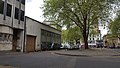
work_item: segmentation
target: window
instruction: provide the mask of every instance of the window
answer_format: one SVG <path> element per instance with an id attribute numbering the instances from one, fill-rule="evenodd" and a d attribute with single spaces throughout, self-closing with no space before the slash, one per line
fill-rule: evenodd
<path id="1" fill-rule="evenodd" d="M 45 35 L 49 36 L 49 32 L 47 30 L 46 32 L 47 34 Z"/>
<path id="2" fill-rule="evenodd" d="M 47 30 L 47 35 L 49 38 L 49 32 Z"/>
<path id="3" fill-rule="evenodd" d="M 41 30 L 41 34 L 44 36 L 46 36 L 46 31 L 45 30 Z"/>
<path id="4" fill-rule="evenodd" d="M 0 32 L 0 37 L 2 37 L 2 34 Z"/>
<path id="5" fill-rule="evenodd" d="M 18 19 L 19 17 L 19 9 L 17 8 L 15 8 L 15 19 Z"/>
<path id="6" fill-rule="evenodd" d="M 94 41 L 94 38 L 93 39 Z"/>
<path id="7" fill-rule="evenodd" d="M 53 37 L 53 33 L 51 33 L 51 37 Z"/>
<path id="8" fill-rule="evenodd" d="M 2 41 L 3 37 L 2 38 L 3 34 L 1 32 L 0 35 L 0 41 Z"/>
<path id="9" fill-rule="evenodd" d="M 9 4 L 7 4 L 7 11 L 6 15 L 10 17 L 11 17 L 11 12 L 12 6 Z"/>
<path id="10" fill-rule="evenodd" d="M 92 43 L 95 43 L 95 41 L 92 41 Z"/>
<path id="11" fill-rule="evenodd" d="M 57 37 L 59 40 L 59 35 L 57 33 Z"/>
<path id="12" fill-rule="evenodd" d="M 15 19 L 19 19 L 19 9 L 17 8 L 15 8 Z M 24 21 L 24 11 L 20 10 L 21 14 L 20 15 L 20 20 L 23 21 Z"/>
<path id="13" fill-rule="evenodd" d="M 0 3 L 0 14 L 3 14 L 4 6 L 4 2 L 2 0 Z"/>
<path id="14" fill-rule="evenodd" d="M 55 34 L 55 38 L 57 38 L 57 34 Z"/>
<path id="15" fill-rule="evenodd" d="M 25 5 L 25 0 L 21 0 L 21 2 L 21 3 Z M 20 0 L 16 0 L 19 1 L 20 1 Z"/>
<path id="16" fill-rule="evenodd" d="M 52 34 L 50 31 L 50 36 L 51 38 Z"/>
<path id="17" fill-rule="evenodd" d="M 91 38 L 90 39 L 91 41 Z"/>
<path id="18" fill-rule="evenodd" d="M 21 19 L 20 17 L 21 21 L 24 21 L 24 11 L 21 10 Z"/>
<path id="19" fill-rule="evenodd" d="M 21 0 L 21 3 L 25 5 L 25 0 Z"/>
<path id="20" fill-rule="evenodd" d="M 43 30 L 41 30 L 41 35 L 44 35 Z"/>
<path id="21" fill-rule="evenodd" d="M 92 41 L 89 41 L 89 43 L 92 43 Z"/>

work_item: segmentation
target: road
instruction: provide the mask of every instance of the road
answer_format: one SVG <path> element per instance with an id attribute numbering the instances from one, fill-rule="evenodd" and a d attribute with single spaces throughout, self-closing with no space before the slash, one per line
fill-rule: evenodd
<path id="1" fill-rule="evenodd" d="M 81 57 L 69 56 L 57 55 L 52 53 L 48 51 L 44 51 L 46 52 L 38 52 L 23 54 L 11 55 L 13 54 L 9 55 L 1 55 L 0 58 L 0 65 L 9 65 L 14 67 L 23 68 L 120 68 L 120 58 L 119 56 L 113 57 Z"/>

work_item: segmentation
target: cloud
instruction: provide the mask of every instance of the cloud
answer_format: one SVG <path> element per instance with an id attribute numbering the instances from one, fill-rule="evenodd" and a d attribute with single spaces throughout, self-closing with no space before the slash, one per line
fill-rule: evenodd
<path id="1" fill-rule="evenodd" d="M 40 9 L 41 5 L 43 4 L 43 0 L 31 0 L 31 3 L 30 0 L 28 1 L 30 2 L 26 2 L 25 11 L 25 15 L 39 21 L 44 21 L 43 17 L 42 19 L 43 15 L 42 9 Z"/>

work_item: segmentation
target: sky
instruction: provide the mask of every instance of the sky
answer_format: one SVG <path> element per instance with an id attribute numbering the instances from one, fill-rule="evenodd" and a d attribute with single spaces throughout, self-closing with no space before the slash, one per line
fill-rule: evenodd
<path id="1" fill-rule="evenodd" d="M 25 15 L 34 19 L 38 21 L 43 22 L 44 21 L 42 9 L 39 8 L 42 6 L 43 2 L 43 0 L 26 0 L 25 13 Z"/>
<path id="2" fill-rule="evenodd" d="M 44 21 L 42 9 L 39 8 L 42 6 L 43 2 L 43 0 L 26 0 L 25 13 L 25 15 L 34 19 L 38 21 L 43 22 Z M 98 28 L 101 30 L 102 36 L 106 34 L 107 34 L 107 29 L 105 29 L 102 27 Z"/>

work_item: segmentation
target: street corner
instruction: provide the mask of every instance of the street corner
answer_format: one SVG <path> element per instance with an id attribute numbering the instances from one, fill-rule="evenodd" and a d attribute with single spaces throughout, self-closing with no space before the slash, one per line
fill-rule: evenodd
<path id="1" fill-rule="evenodd" d="M 87 55 L 81 55 L 83 54 L 79 55 L 81 54 L 73 54 L 65 53 L 55 52 L 54 54 L 67 56 L 71 56 L 82 57 L 91 57 Z"/>
<path id="2" fill-rule="evenodd" d="M 112 50 L 106 49 L 90 49 L 88 50 L 72 50 L 64 51 L 66 50 L 58 51 L 54 51 L 53 53 L 58 55 L 71 56 L 85 57 L 112 57 L 110 56 L 115 57 L 119 57 L 120 55 L 120 53 L 117 52 Z"/>
<path id="3" fill-rule="evenodd" d="M 69 51 L 70 50 L 66 51 L 62 50 L 63 51 L 55 51 L 51 54 L 61 55 L 65 56 L 69 56 L 82 57 L 90 57 L 90 56 L 80 52 L 80 51 L 77 50 L 73 51 L 75 50 Z"/>

